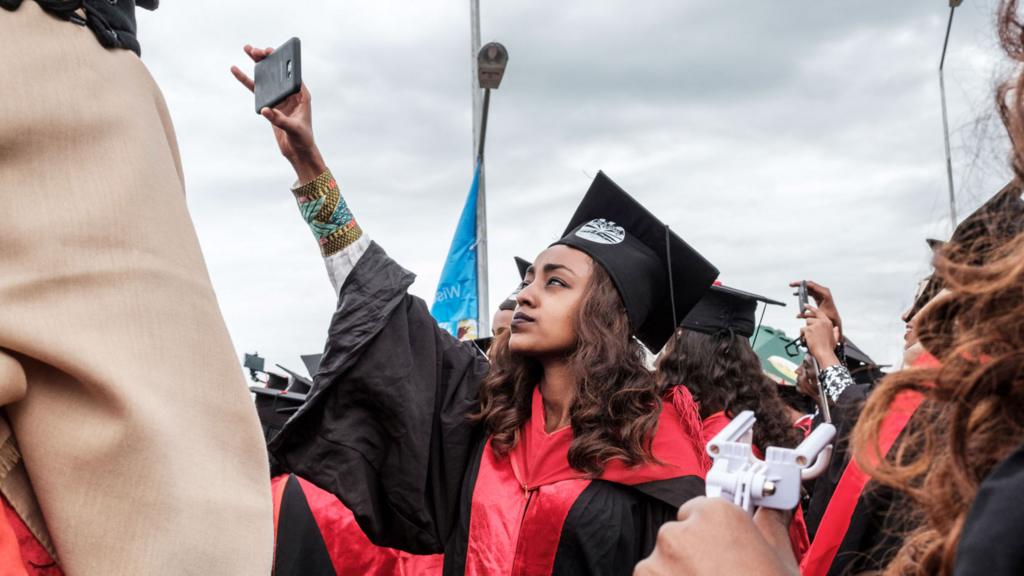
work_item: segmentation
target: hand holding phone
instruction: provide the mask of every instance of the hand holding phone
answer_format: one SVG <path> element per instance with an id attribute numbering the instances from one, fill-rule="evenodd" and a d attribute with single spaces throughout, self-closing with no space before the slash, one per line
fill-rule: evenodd
<path id="1" fill-rule="evenodd" d="M 259 110 L 260 114 L 268 120 L 274 129 L 274 135 L 282 155 L 290 162 L 295 170 L 300 182 L 308 182 L 327 169 L 313 138 L 311 103 L 310 93 L 301 79 L 297 79 L 299 88 L 298 92 L 284 97 L 275 107 L 264 107 Z M 277 50 L 269 48 L 261 49 L 246 45 L 243 49 L 256 65 L 274 56 Z M 256 82 L 236 66 L 231 66 L 231 72 L 240 83 L 252 92 L 256 92 Z"/>
<path id="2" fill-rule="evenodd" d="M 818 389 L 818 398 L 819 410 L 825 423 L 831 423 L 831 417 L 828 402 L 828 397 L 825 393 L 823 385 L 819 377 L 820 372 L 820 368 L 817 360 L 811 352 L 809 347 L 801 335 L 802 345 L 808 349 L 807 354 L 805 358 L 809 358 L 811 371 L 808 375 L 816 384 Z M 806 280 L 801 280 L 798 285 L 798 290 L 796 294 L 798 298 L 799 313 L 801 317 L 808 312 L 809 298 Z M 817 315 L 811 313 L 812 317 Z M 801 330 L 802 335 L 805 330 Z"/>

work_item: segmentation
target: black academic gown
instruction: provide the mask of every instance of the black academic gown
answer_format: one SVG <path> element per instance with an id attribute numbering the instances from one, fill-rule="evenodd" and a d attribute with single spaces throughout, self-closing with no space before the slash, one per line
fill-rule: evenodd
<path id="1" fill-rule="evenodd" d="M 1021 446 L 995 468 L 981 484 L 963 527 L 958 547 L 954 569 L 954 576 L 1007 576 L 1024 574 L 1024 546 L 1021 541 L 1024 536 L 1024 446 Z"/>
<path id="2" fill-rule="evenodd" d="M 674 517 L 678 505 L 704 491 L 699 473 L 654 479 L 640 475 L 635 482 L 576 479 L 526 487 L 518 485 L 506 459 L 496 458 L 479 426 L 466 418 L 478 408 L 478 389 L 489 363 L 473 344 L 459 342 L 438 327 L 423 302 L 405 292 L 415 277 L 391 260 L 379 246 L 371 244 L 343 285 L 320 367 L 309 399 L 270 444 L 271 451 L 290 470 L 339 497 L 351 509 L 364 532 L 375 544 L 422 554 L 445 552 L 445 574 L 508 572 L 520 574 L 631 574 L 634 565 L 652 551 L 659 526 Z"/>

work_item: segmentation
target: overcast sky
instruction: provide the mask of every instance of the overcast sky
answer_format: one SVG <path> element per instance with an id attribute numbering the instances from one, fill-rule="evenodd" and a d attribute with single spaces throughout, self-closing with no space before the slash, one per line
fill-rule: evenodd
<path id="1" fill-rule="evenodd" d="M 925 237 L 947 238 L 950 231 L 937 68 L 949 10 L 944 0 L 854 2 L 669 0 L 481 1 L 482 39 L 505 43 L 511 58 L 501 89 L 493 94 L 487 151 L 491 307 L 518 283 L 513 254 L 532 258 L 558 236 L 595 173 L 602 169 L 718 266 L 724 283 L 790 302 L 788 309 L 769 309 L 764 322 L 795 334 L 798 326 L 787 281 L 807 277 L 833 288 L 849 336 L 881 363 L 899 363 L 903 326 L 899 318 L 929 267 Z M 301 370 L 298 354 L 320 351 L 335 301 L 317 247 L 287 191 L 295 178 L 247 93 L 228 72 L 233 63 L 249 67 L 241 45 L 277 46 L 293 35 L 302 38 L 303 76 L 313 95 L 316 138 L 362 228 L 417 276 L 412 291 L 430 303 L 472 175 L 469 4 L 466 0 L 219 2 L 165 2 L 155 13 L 139 12 L 143 58 L 167 96 L 181 148 L 190 206 L 214 285 L 237 351 L 252 351 Z M 1005 137 L 992 105 L 993 86 L 1008 71 L 994 35 L 994 0 L 969 0 L 956 12 L 946 69 L 957 203 L 961 219 L 1008 181 Z"/>

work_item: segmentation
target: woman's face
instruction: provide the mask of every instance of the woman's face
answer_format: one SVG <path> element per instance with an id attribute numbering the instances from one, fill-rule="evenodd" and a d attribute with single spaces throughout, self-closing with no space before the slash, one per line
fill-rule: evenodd
<path id="1" fill-rule="evenodd" d="M 523 287 L 517 297 L 517 306 L 510 327 L 509 349 L 512 353 L 533 356 L 559 355 L 571 351 L 577 341 L 574 320 L 592 274 L 593 260 L 585 253 L 563 245 L 556 245 L 547 249 L 538 256 L 524 279 Z"/>

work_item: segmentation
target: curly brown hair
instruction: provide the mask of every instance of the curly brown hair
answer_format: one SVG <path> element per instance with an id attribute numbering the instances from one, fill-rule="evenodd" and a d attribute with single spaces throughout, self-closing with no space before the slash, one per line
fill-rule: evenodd
<path id="1" fill-rule="evenodd" d="M 1024 233 L 1006 242 L 1005 230 L 1021 229 L 994 216 L 983 224 L 988 232 L 966 242 L 945 247 L 935 258 L 936 272 L 952 293 L 948 299 L 932 307 L 916 322 L 925 347 L 940 360 L 940 367 L 905 370 L 886 377 L 869 399 L 853 433 L 856 461 L 878 482 L 905 493 L 914 504 L 914 509 L 906 512 L 914 527 L 906 536 L 903 545 L 885 570 L 885 574 L 951 575 L 964 522 L 981 482 L 1002 459 L 1024 442 Z M 997 102 L 1013 146 L 1012 165 L 1019 181 L 1024 175 L 1024 75 L 1020 74 L 997 89 Z M 879 453 L 878 440 L 883 420 L 895 397 L 906 390 L 923 394 L 922 403 L 899 445 L 885 458 Z M 1015 62 L 1024 63 L 1024 28 L 1017 16 L 1017 0 L 1002 0 L 999 10 L 999 37 L 1006 52 Z"/>
<path id="2" fill-rule="evenodd" d="M 712 335 L 679 328 L 658 358 L 657 379 L 663 390 L 678 385 L 686 386 L 699 406 L 702 419 L 721 411 L 731 418 L 745 410 L 752 410 L 757 418 L 753 431 L 753 443 L 764 452 L 768 446 L 793 447 L 800 443 L 801 435 L 791 424 L 787 412 L 774 383 L 764 375 L 758 358 L 745 337 L 725 331 Z"/>
<path id="3" fill-rule="evenodd" d="M 654 461 L 651 446 L 661 410 L 661 401 L 654 377 L 646 367 L 644 347 L 633 336 L 621 297 L 607 272 L 600 265 L 595 265 L 575 319 L 576 344 L 567 358 L 577 384 L 569 413 L 573 436 L 568 455 L 569 466 L 591 476 L 598 476 L 610 460 L 619 459 L 629 466 Z M 472 416 L 475 421 L 482 422 L 496 452 L 503 457 L 517 444 L 521 429 L 530 417 L 532 393 L 543 377 L 543 369 L 535 359 L 511 353 L 508 346 L 510 336 L 507 332 L 495 337 L 491 369 L 481 385 L 481 410 Z"/>
<path id="4" fill-rule="evenodd" d="M 919 321 L 922 332 L 941 336 L 930 340 L 942 367 L 905 370 L 888 376 L 870 397 L 854 431 L 854 453 L 860 466 L 881 484 L 890 486 L 909 496 L 916 508 L 906 512 L 916 527 L 907 536 L 901 549 L 886 569 L 886 574 L 952 574 L 956 550 L 965 518 L 979 486 L 991 469 L 1024 441 L 1024 234 L 1000 251 L 994 261 L 984 265 L 957 264 L 943 256 L 938 260 L 937 269 L 951 288 L 953 296 Z M 904 437 L 885 459 L 877 448 L 881 425 L 895 396 L 910 389 L 925 397 Z"/>

